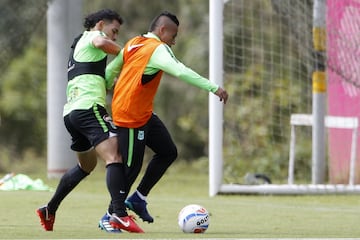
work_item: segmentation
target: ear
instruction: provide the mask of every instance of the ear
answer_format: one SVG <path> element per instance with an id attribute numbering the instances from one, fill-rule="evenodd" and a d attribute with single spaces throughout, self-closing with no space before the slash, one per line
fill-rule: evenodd
<path id="1" fill-rule="evenodd" d="M 104 20 L 100 20 L 100 21 L 96 23 L 96 29 L 101 31 L 103 28 L 105 23 Z"/>
<path id="2" fill-rule="evenodd" d="M 166 29 L 165 25 L 163 25 L 159 27 L 159 33 L 162 35 L 165 33 Z"/>

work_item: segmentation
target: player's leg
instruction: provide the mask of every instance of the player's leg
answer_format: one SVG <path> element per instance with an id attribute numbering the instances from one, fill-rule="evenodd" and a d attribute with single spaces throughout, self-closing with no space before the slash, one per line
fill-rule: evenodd
<path id="1" fill-rule="evenodd" d="M 141 169 L 141 167 L 145 145 L 145 143 L 141 143 L 141 145 L 139 148 L 139 141 L 135 141 L 133 137 L 135 129 L 121 128 L 117 129 L 119 149 L 124 163 L 124 169 L 126 176 L 126 184 L 124 192 L 124 196 L 126 197 L 132 184 L 135 180 Z M 111 204 L 109 207 L 109 212 L 111 213 L 110 224 L 115 228 L 120 228 L 132 232 L 144 232 L 138 227 L 137 227 L 132 216 L 123 216 L 116 211 L 116 207 L 112 198 Z M 123 198 L 121 203 L 125 205 L 125 198 Z M 123 226 L 128 224 L 126 223 L 130 223 L 129 227 Z"/>
<path id="2" fill-rule="evenodd" d="M 108 190 L 111 196 L 111 200 L 113 213 L 111 215 L 109 219 L 109 223 L 113 228 L 125 230 L 131 232 L 135 232 L 140 233 L 144 231 L 134 222 L 132 217 L 127 214 L 126 210 L 125 201 L 127 194 L 127 182 L 125 178 L 125 171 L 124 166 L 120 152 L 118 150 L 118 141 L 116 135 L 111 133 L 116 131 L 109 130 L 109 132 L 109 137 L 97 144 L 95 148 L 100 158 L 104 160 L 106 164 L 106 182 Z M 105 124 L 108 129 L 112 129 L 113 125 L 111 121 L 104 112 L 100 111 L 100 115 L 104 117 L 99 118 L 99 121 L 104 121 L 103 124 Z"/>
<path id="3" fill-rule="evenodd" d="M 49 212 L 55 214 L 55 213 L 63 199 L 78 185 L 80 181 L 90 174 L 93 171 L 97 164 L 97 156 L 95 151 L 91 144 L 86 136 L 77 130 L 81 125 L 78 125 L 79 112 L 74 111 L 64 118 L 65 125 L 72 137 L 73 142 L 71 146 L 72 150 L 76 151 L 78 159 L 78 164 L 74 167 L 66 172 L 62 177 L 59 183 L 56 191 L 54 195 L 47 205 Z"/>
<path id="4" fill-rule="evenodd" d="M 114 212 L 121 216 L 127 216 L 126 209 L 124 202 L 126 198 L 126 189 L 125 174 L 122 159 L 117 149 L 118 149 L 117 139 L 116 137 L 112 137 L 105 140 L 96 146 L 96 150 L 100 158 L 104 160 L 106 164 L 106 182 L 108 190 L 111 196 L 112 207 Z"/>
<path id="5" fill-rule="evenodd" d="M 61 203 L 66 196 L 93 170 L 93 167 L 91 170 L 89 165 L 96 166 L 96 154 L 93 149 L 88 152 L 84 153 L 78 153 L 79 159 L 80 159 L 86 156 L 87 162 L 93 162 L 87 166 L 87 172 L 83 169 L 80 163 L 75 166 L 67 171 L 61 178 L 55 192 L 53 196 L 46 206 L 41 208 L 37 211 L 40 218 L 46 218 L 46 214 L 51 222 L 51 215 L 55 220 L 55 215 L 58 208 Z M 54 219 L 52 223 L 49 223 L 45 220 L 41 222 L 44 223 L 43 226 L 47 231 L 51 231 Z"/>
<path id="6" fill-rule="evenodd" d="M 60 204 L 64 199 L 81 181 L 83 179 L 90 174 L 91 171 L 95 168 L 97 160 L 95 151 L 92 149 L 87 152 L 81 153 L 77 153 L 79 159 L 79 163 L 74 167 L 70 169 L 62 176 L 54 194 L 50 201 L 48 202 L 47 207 L 49 214 L 54 215 L 54 216 Z M 87 163 L 85 171 L 81 162 L 84 162 L 85 157 Z"/>
<path id="7" fill-rule="evenodd" d="M 86 172 L 83 168 L 80 163 L 74 167 L 66 172 L 61 178 L 56 190 L 53 196 L 47 205 L 50 214 L 54 215 L 63 199 L 87 176 L 88 176 L 93 169 L 88 168 Z M 93 162 L 92 166 L 96 167 L 96 162 L 97 160 L 95 151 L 93 149 L 89 151 L 82 153 L 77 153 L 79 159 L 86 158 L 88 162 Z"/>
<path id="8" fill-rule="evenodd" d="M 127 195 L 133 183 L 136 179 L 141 169 L 142 165 L 143 156 L 144 156 L 145 147 L 146 125 L 142 128 L 136 129 L 131 129 L 119 127 L 117 130 L 118 136 L 118 141 L 119 147 L 124 164 L 125 168 L 127 184 L 126 187 L 126 195 Z M 114 211 L 113 210 L 113 205 L 111 201 L 109 208 L 107 212 L 111 215 Z M 116 218 L 113 218 L 114 222 L 113 224 L 118 224 L 115 222 L 118 222 Z M 106 213 L 104 216 L 108 214 Z"/>
<path id="9" fill-rule="evenodd" d="M 150 191 L 161 178 L 167 169 L 177 157 L 177 149 L 167 129 L 161 120 L 155 115 L 153 115 L 150 120 L 148 124 L 148 129 L 146 137 L 146 145 L 154 151 L 153 157 L 149 163 L 146 170 L 144 175 L 136 191 L 131 196 L 127 198 L 126 203 L 127 207 L 132 210 L 141 218 L 149 223 L 153 222 L 153 218 L 148 212 L 146 205 L 147 205 L 146 198 Z"/>
<path id="10" fill-rule="evenodd" d="M 175 161 L 178 155 L 177 148 L 168 130 L 161 120 L 159 119 L 157 115 L 153 115 L 150 122 L 149 131 L 147 136 L 147 140 L 146 144 L 154 153 L 152 158 L 148 165 L 144 175 L 137 189 L 142 195 L 147 196 L 150 191 L 161 178 L 170 165 Z"/>
<path id="11" fill-rule="evenodd" d="M 147 130 L 148 128 L 146 124 L 145 126 L 139 128 L 133 129 L 123 128 L 119 128 L 119 139 L 121 151 L 123 158 L 125 166 L 126 177 L 128 182 L 127 187 L 127 192 L 128 194 L 133 184 L 138 176 L 140 172 L 142 167 L 146 144 Z"/>
<path id="12" fill-rule="evenodd" d="M 67 171 L 61 178 L 54 194 L 51 199 L 46 206 L 44 206 L 36 210 L 36 212 L 40 219 L 41 224 L 46 231 L 52 231 L 55 219 L 55 215 L 58 208 L 60 204 L 69 193 L 77 186 L 80 181 L 86 177 L 89 173 L 84 171 L 78 164 L 75 167 Z"/>
<path id="13" fill-rule="evenodd" d="M 95 152 L 91 144 L 86 137 L 77 130 L 76 121 L 72 121 L 78 117 L 78 112 L 73 112 L 68 115 L 64 117 L 65 125 L 72 137 L 72 143 L 71 148 L 75 151 L 77 151 L 78 160 L 79 164 L 74 167 L 66 172 L 61 178 L 54 194 L 46 206 L 44 206 L 36 210 L 36 212 L 40 219 L 41 224 L 46 231 L 52 231 L 55 219 L 55 215 L 58 208 L 61 203 L 66 196 L 77 186 L 79 182 L 83 179 L 95 168 L 97 161 L 97 157 Z"/>

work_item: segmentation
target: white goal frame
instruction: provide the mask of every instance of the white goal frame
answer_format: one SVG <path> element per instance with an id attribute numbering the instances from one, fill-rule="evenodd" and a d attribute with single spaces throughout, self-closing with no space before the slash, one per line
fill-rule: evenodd
<path id="1" fill-rule="evenodd" d="M 358 118 L 354 117 L 325 116 L 325 123 L 324 123 L 327 128 L 350 129 L 352 130 L 352 135 L 350 155 L 349 174 L 349 185 L 354 185 L 355 181 L 355 171 L 357 148 L 358 126 Z M 289 155 L 288 178 L 288 184 L 294 184 L 294 176 L 296 144 L 296 135 L 295 126 L 313 126 L 314 121 L 314 117 L 310 114 L 292 114 L 290 119 L 291 129 L 290 144 Z"/>
<path id="2" fill-rule="evenodd" d="M 313 132 L 319 133 L 313 137 L 313 143 L 317 144 L 322 152 L 326 150 L 319 145 L 324 144 L 319 137 L 326 127 L 345 128 L 353 129 L 353 144 L 351 152 L 349 184 L 321 184 L 317 182 L 310 184 L 304 184 L 298 185 L 293 183 L 293 177 L 295 150 L 295 135 L 291 136 L 290 142 L 289 165 L 289 173 L 288 184 L 273 184 L 251 185 L 229 184 L 223 184 L 223 105 L 211 92 L 209 95 L 209 195 L 214 196 L 221 193 L 256 194 L 332 194 L 336 193 L 343 194 L 349 194 L 360 193 L 360 185 L 354 185 L 355 173 L 356 146 L 358 127 L 358 120 L 353 118 L 349 118 L 326 116 L 319 114 L 316 110 L 323 109 L 320 105 L 324 103 L 324 96 L 313 96 L 315 105 L 313 105 L 314 115 L 292 115 L 290 123 L 293 129 L 291 133 L 295 134 L 295 125 L 313 126 Z M 229 0 L 209 0 L 209 80 L 223 87 L 223 15 L 224 3 Z M 315 152 L 312 157 L 320 158 L 324 153 L 319 154 Z M 313 175 L 318 173 L 317 168 L 312 167 Z M 320 4 L 324 4 L 324 0 L 314 0 Z M 340 119 L 345 121 L 332 121 Z M 313 150 L 317 151 L 317 147 Z"/>

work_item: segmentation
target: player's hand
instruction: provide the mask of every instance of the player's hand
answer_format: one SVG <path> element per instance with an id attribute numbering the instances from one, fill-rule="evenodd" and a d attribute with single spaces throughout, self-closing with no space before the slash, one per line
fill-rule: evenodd
<path id="1" fill-rule="evenodd" d="M 216 95 L 221 99 L 219 100 L 224 102 L 224 104 L 226 104 L 228 97 L 228 93 L 225 91 L 227 90 L 225 90 L 220 87 L 219 87 L 217 91 L 216 90 L 215 95 Z"/>

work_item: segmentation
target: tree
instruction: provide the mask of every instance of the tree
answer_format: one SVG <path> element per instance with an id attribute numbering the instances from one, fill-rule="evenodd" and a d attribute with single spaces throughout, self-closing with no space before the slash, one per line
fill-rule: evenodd
<path id="1" fill-rule="evenodd" d="M 46 127 L 46 46 L 44 41 L 34 38 L 31 44 L 32 47 L 26 50 L 23 57 L 14 60 L 10 64 L 6 72 L 2 77 L 1 86 L 2 93 L 0 96 L 0 105 L 2 106 L 0 110 L 1 117 L 0 137 L 0 144 L 13 149 L 13 155 L 21 155 L 26 149 L 31 148 L 35 150 L 39 154 L 45 153 L 46 139 L 45 140 Z"/>

